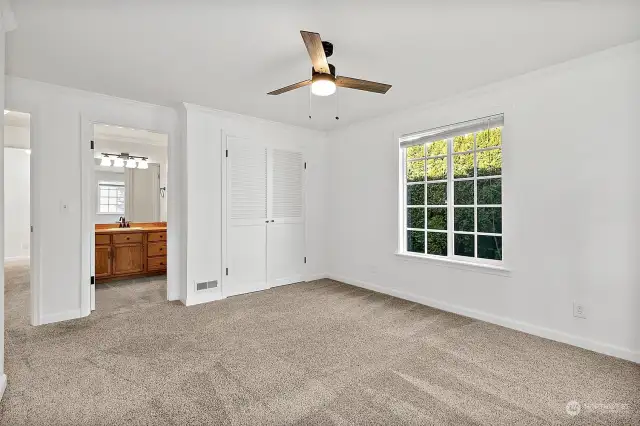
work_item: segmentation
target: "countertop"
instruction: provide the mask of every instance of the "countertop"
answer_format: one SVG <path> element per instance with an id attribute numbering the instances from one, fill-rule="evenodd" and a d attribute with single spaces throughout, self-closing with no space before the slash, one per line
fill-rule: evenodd
<path id="1" fill-rule="evenodd" d="M 160 232 L 168 230 L 166 227 L 132 227 L 130 228 L 118 228 L 100 229 L 96 229 L 95 232 L 97 234 L 108 234 L 129 233 L 154 232 Z"/>

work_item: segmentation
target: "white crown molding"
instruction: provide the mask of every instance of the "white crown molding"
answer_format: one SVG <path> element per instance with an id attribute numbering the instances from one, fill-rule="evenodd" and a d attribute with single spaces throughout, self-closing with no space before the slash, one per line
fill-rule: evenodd
<path id="1" fill-rule="evenodd" d="M 13 31 L 17 27 L 17 23 L 9 0 L 0 0 L 0 31 L 5 32 Z"/>

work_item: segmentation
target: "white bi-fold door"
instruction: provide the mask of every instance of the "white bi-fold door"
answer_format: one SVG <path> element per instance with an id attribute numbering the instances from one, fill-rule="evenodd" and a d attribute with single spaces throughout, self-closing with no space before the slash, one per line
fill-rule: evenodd
<path id="1" fill-rule="evenodd" d="M 291 150 L 272 148 L 253 140 L 227 136 L 226 230 L 225 277 L 222 291 L 225 296 L 246 293 L 301 281 L 303 276 L 305 258 L 304 217 L 304 163 L 302 153 Z"/>

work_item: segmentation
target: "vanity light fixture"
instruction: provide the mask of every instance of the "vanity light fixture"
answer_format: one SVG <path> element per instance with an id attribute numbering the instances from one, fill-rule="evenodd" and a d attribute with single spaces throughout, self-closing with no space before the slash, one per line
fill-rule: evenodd
<path id="1" fill-rule="evenodd" d="M 148 169 L 148 157 L 136 156 L 130 155 L 127 153 L 114 154 L 112 153 L 102 153 L 103 157 L 101 159 L 100 165 L 108 167 L 111 166 L 116 167 L 120 167 L 144 169 Z"/>

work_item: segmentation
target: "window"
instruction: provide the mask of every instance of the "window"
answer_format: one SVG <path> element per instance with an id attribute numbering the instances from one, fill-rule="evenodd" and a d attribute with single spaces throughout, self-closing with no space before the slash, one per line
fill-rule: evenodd
<path id="1" fill-rule="evenodd" d="M 125 188 L 124 183 L 118 182 L 100 182 L 98 186 L 98 213 L 105 214 L 125 214 Z"/>
<path id="2" fill-rule="evenodd" d="M 503 259 L 502 236 L 502 140 L 503 116 L 499 115 L 400 137 L 402 164 L 402 211 L 401 224 L 402 235 L 400 246 L 400 253 L 422 254 L 428 257 L 440 257 L 484 264 L 501 264 Z"/>

